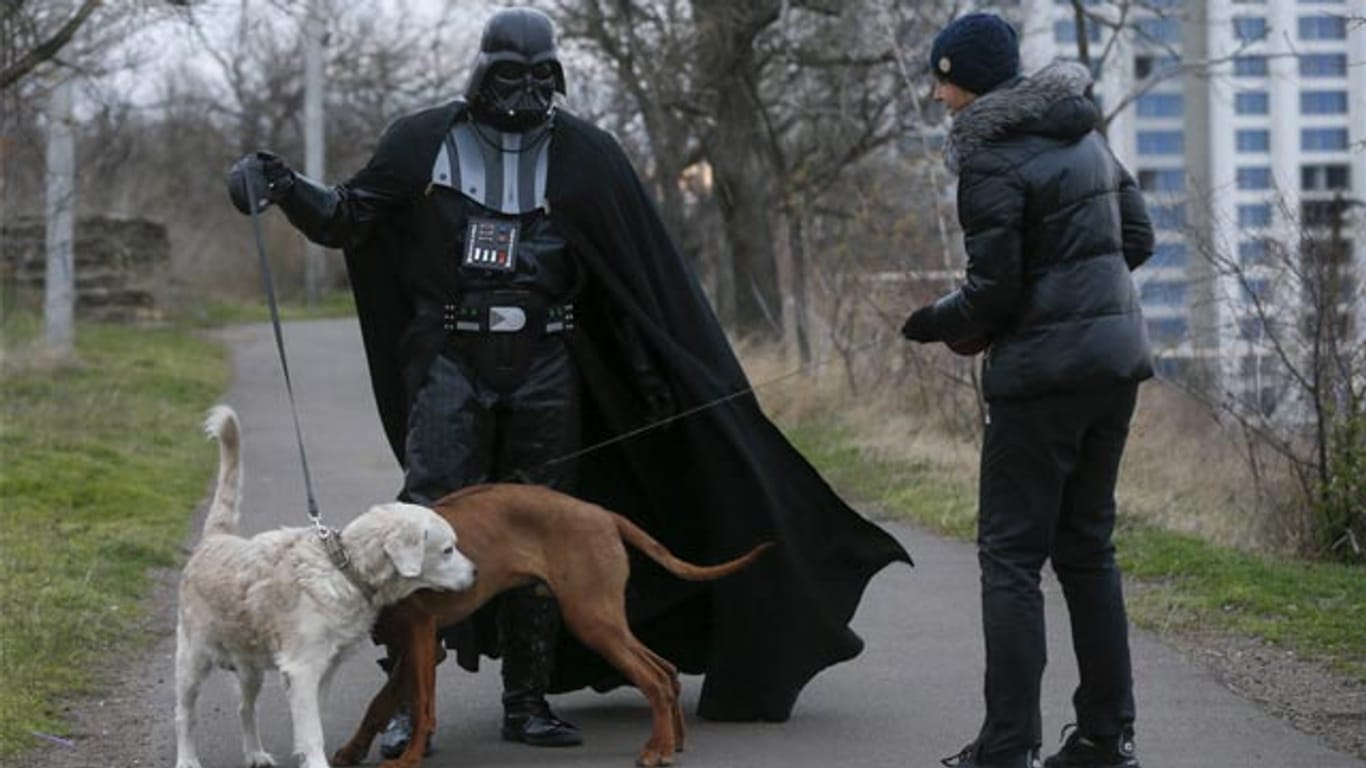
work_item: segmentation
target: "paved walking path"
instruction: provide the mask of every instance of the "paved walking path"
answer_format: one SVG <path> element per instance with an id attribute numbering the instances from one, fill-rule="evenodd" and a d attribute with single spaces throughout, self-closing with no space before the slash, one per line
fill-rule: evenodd
<path id="1" fill-rule="evenodd" d="M 805 690 L 790 721 L 784 724 L 716 724 L 693 717 L 700 678 L 684 677 L 683 687 L 690 728 L 688 747 L 679 763 L 694 768 L 932 767 L 971 738 L 979 725 L 982 654 L 975 554 L 971 544 L 943 539 L 907 525 L 888 525 L 917 559 L 918 568 L 891 567 L 873 581 L 853 625 L 868 644 L 861 657 L 820 674 Z M 1144 632 L 1134 632 L 1133 645 L 1139 712 L 1138 748 L 1146 768 L 1366 768 L 1365 762 L 1330 750 L 1223 688 L 1203 669 Z M 358 328 L 352 320 L 293 323 L 286 328 L 286 340 L 322 514 L 328 523 L 340 527 L 368 504 L 392 498 L 401 480 L 381 433 L 365 372 Z M 497 766 L 629 766 L 650 728 L 644 699 L 629 688 L 604 695 L 584 691 L 551 699 L 559 714 L 583 727 L 588 742 L 581 748 L 549 750 L 504 744 L 497 739 L 499 685 L 496 662 L 472 676 L 448 661 L 439 671 L 437 752 L 425 763 L 431 768 Z M 246 483 L 243 512 L 244 533 L 306 523 L 304 493 L 286 395 L 269 326 L 257 325 L 231 330 L 236 378 L 225 400 L 238 410 L 244 429 Z M 329 751 L 346 738 L 381 680 L 373 648 L 365 642 L 341 667 L 324 709 Z M 200 705 L 200 753 L 205 768 L 240 767 L 234 678 L 218 672 L 206 683 Z M 1050 663 L 1044 687 L 1045 750 L 1070 716 L 1069 696 L 1075 673 L 1067 637 L 1067 621 L 1056 582 L 1047 587 Z M 173 637 L 157 647 L 154 674 L 160 681 L 149 705 L 151 765 L 173 765 L 172 680 Z M 272 675 L 261 697 L 263 739 L 281 765 L 291 765 L 289 717 L 277 676 Z"/>

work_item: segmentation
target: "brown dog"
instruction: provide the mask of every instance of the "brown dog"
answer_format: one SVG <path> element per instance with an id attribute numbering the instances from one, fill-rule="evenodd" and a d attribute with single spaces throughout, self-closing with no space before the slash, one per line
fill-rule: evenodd
<path id="1" fill-rule="evenodd" d="M 567 629 L 621 672 L 649 701 L 653 719 L 652 734 L 637 758 L 640 766 L 669 765 L 675 752 L 683 749 L 684 733 L 677 668 L 642 644 L 628 627 L 624 597 L 630 567 L 623 540 L 681 578 L 696 581 L 714 580 L 743 569 L 774 544 L 768 542 L 729 562 L 707 567 L 683 562 L 625 517 L 567 495 L 540 486 L 500 484 L 471 487 L 441 499 L 435 509 L 458 533 L 461 549 L 478 569 L 474 587 L 462 592 L 420 591 L 388 610 L 376 632 L 396 661 L 385 685 L 372 701 L 356 733 L 332 758 L 336 766 L 358 765 L 406 693 L 413 720 L 413 736 L 405 752 L 382 768 L 414 768 L 420 761 L 435 724 L 434 695 L 438 629 L 462 621 L 496 595 L 512 588 L 541 582 L 556 596 Z"/>

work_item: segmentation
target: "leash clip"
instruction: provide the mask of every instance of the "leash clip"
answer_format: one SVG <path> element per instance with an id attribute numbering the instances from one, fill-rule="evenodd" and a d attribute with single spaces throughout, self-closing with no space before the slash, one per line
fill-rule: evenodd
<path id="1" fill-rule="evenodd" d="M 323 525 L 316 517 L 314 523 L 315 530 L 331 562 L 339 569 L 345 571 L 350 565 L 350 559 L 340 539 L 339 531 Z"/>

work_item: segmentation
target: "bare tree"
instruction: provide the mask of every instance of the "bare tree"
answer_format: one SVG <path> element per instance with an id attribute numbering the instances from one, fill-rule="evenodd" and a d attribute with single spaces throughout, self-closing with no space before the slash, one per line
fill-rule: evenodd
<path id="1" fill-rule="evenodd" d="M 22 0 L 8 0 L 0 10 L 0 39 L 3 43 L 4 54 L 0 59 L 0 93 L 18 84 L 20 80 L 41 66 L 55 59 L 73 39 L 78 31 L 93 15 L 102 0 L 84 0 L 74 9 L 64 7 L 60 4 L 26 2 Z"/>
<path id="2" fill-rule="evenodd" d="M 1226 379 L 1247 385 L 1225 388 L 1220 399 L 1210 403 L 1241 425 L 1257 442 L 1287 461 L 1309 514 L 1310 536 L 1321 552 L 1356 561 L 1366 560 L 1366 332 L 1360 308 L 1365 305 L 1359 273 L 1354 266 L 1349 232 L 1366 233 L 1360 224 L 1360 202 L 1336 192 L 1331 198 L 1305 199 L 1296 211 L 1282 205 L 1292 238 L 1264 238 L 1256 249 L 1201 248 L 1202 255 L 1212 263 L 1222 287 L 1223 316 L 1229 317 L 1222 335 L 1238 339 L 1230 350 L 1239 354 L 1230 363 L 1240 369 Z M 1208 392 L 1197 390 L 1196 394 L 1211 400 Z"/>

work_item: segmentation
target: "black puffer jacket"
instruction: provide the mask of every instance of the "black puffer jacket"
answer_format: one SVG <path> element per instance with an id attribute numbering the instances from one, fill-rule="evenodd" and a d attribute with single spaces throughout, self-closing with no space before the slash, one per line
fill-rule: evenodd
<path id="1" fill-rule="evenodd" d="M 968 260 L 965 284 L 934 304 L 922 326 L 928 341 L 991 337 L 982 385 L 988 400 L 1092 389 L 1112 383 L 1144 380 L 1152 375 L 1151 352 L 1130 271 L 1146 261 L 1153 249 L 1153 231 L 1139 189 L 1095 129 L 1100 113 L 1085 93 L 1091 80 L 1084 66 L 1058 62 L 979 97 L 956 115 L 950 137 L 949 164 L 959 170 L 958 209 Z"/>

